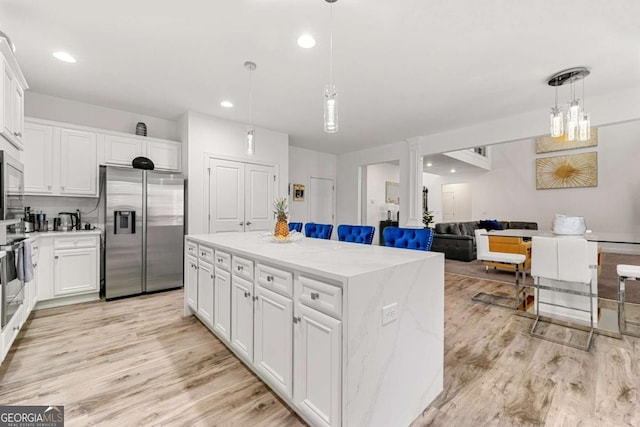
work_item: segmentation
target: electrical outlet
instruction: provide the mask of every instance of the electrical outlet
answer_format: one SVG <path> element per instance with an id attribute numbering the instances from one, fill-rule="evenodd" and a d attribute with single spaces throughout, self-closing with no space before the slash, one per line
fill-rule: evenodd
<path id="1" fill-rule="evenodd" d="M 393 321 L 397 320 L 397 314 L 398 307 L 397 309 L 398 304 L 396 303 L 392 303 L 382 308 L 382 324 L 385 325 Z"/>

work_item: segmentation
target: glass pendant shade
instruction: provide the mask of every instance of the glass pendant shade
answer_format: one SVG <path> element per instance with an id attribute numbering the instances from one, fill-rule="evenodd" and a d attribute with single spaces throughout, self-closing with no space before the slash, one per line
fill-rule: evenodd
<path id="1" fill-rule="evenodd" d="M 580 108 L 579 101 L 574 99 L 569 105 L 569 108 L 567 114 L 567 122 L 573 122 L 577 123 L 580 115 Z"/>
<path id="2" fill-rule="evenodd" d="M 585 113 L 586 114 L 582 114 L 578 123 L 578 139 L 581 141 L 586 141 L 591 138 L 590 131 L 590 122 L 589 115 Z"/>
<path id="3" fill-rule="evenodd" d="M 328 85 L 325 87 L 324 98 L 324 131 L 327 133 L 336 133 L 338 130 L 338 95 L 334 85 Z"/>
<path id="4" fill-rule="evenodd" d="M 255 130 L 252 128 L 248 128 L 246 134 L 246 151 L 248 155 L 254 155 L 255 153 Z"/>
<path id="5" fill-rule="evenodd" d="M 564 133 L 564 124 L 562 110 L 555 107 L 551 110 L 550 121 L 550 133 L 552 137 L 561 137 Z"/>

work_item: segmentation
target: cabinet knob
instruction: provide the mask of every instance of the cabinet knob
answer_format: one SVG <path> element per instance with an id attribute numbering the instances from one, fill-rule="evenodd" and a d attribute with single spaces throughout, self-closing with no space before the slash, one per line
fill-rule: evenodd
<path id="1" fill-rule="evenodd" d="M 223 259 L 221 258 L 217 258 L 217 262 L 220 263 L 224 262 L 223 261 Z"/>
<path id="2" fill-rule="evenodd" d="M 298 317 L 294 316 L 293 319 L 293 323 L 299 323 L 301 321 L 301 317 Z"/>
<path id="3" fill-rule="evenodd" d="M 248 226 L 250 226 L 252 223 L 253 222 L 247 221 L 246 224 Z"/>
<path id="4" fill-rule="evenodd" d="M 273 282 L 274 278 L 272 275 L 268 275 L 267 278 L 266 276 L 267 282 Z"/>
<path id="5" fill-rule="evenodd" d="M 310 295 L 312 300 L 316 300 L 319 299 L 319 293 L 315 292 L 311 292 L 311 294 Z"/>
<path id="6" fill-rule="evenodd" d="M 239 265 L 237 267 L 237 271 L 243 271 L 243 266 Z"/>
<path id="7" fill-rule="evenodd" d="M 250 293 L 245 291 L 244 293 L 244 297 L 250 297 L 251 295 Z"/>
<path id="8" fill-rule="evenodd" d="M 21 138 L 22 136 L 22 132 L 14 132 L 14 136 L 19 137 Z"/>
<path id="9" fill-rule="evenodd" d="M 213 279 L 214 277 L 213 273 L 212 275 L 211 273 L 210 278 Z"/>
<path id="10" fill-rule="evenodd" d="M 240 222 L 239 225 L 242 226 L 244 225 L 244 222 Z"/>
<path id="11" fill-rule="evenodd" d="M 256 296 L 252 297 L 253 302 L 254 301 L 256 301 L 260 298 L 257 296 Z"/>
<path id="12" fill-rule="evenodd" d="M 55 257 L 54 255 L 54 259 L 58 259 L 60 257 L 56 255 Z"/>

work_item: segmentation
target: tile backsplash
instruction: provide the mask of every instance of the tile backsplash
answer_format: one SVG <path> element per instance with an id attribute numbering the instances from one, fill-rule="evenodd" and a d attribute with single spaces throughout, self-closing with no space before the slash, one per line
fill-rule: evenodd
<path id="1" fill-rule="evenodd" d="M 69 197 L 39 196 L 25 196 L 25 206 L 31 207 L 31 211 L 37 213 L 45 213 L 49 224 L 49 228 L 52 228 L 53 222 L 53 218 L 57 216 L 61 212 L 75 212 L 77 208 L 81 211 L 82 225 L 88 222 L 92 225 L 96 225 L 98 218 L 98 208 L 99 198 Z"/>

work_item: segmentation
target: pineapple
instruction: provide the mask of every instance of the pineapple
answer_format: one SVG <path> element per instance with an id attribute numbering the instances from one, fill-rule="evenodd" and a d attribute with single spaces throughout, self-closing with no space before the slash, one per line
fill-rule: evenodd
<path id="1" fill-rule="evenodd" d="M 277 214 L 277 221 L 275 225 L 274 236 L 277 238 L 284 238 L 288 237 L 289 233 L 289 229 L 287 221 L 287 215 L 285 211 L 287 208 L 287 198 L 279 198 L 274 201 L 274 213 Z"/>

